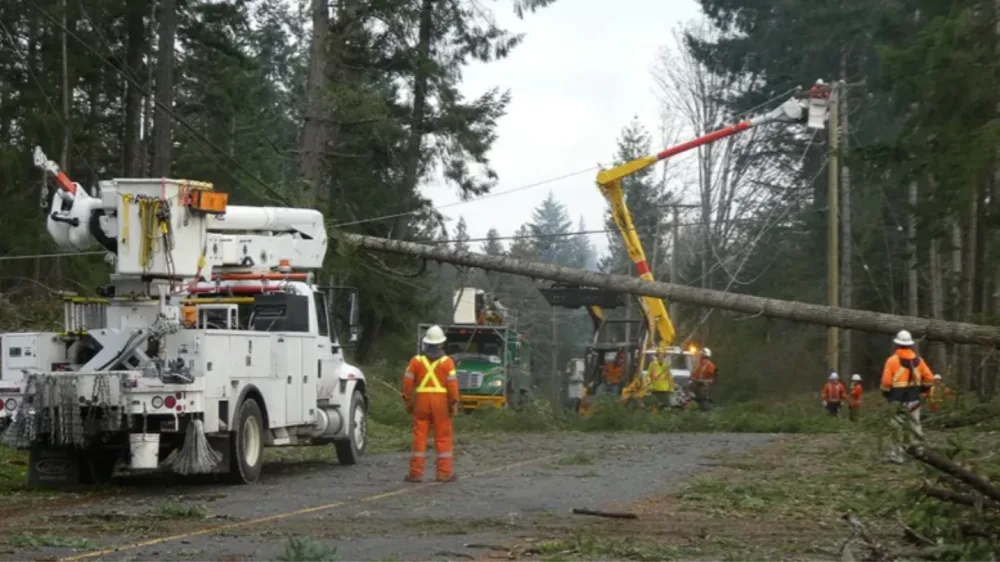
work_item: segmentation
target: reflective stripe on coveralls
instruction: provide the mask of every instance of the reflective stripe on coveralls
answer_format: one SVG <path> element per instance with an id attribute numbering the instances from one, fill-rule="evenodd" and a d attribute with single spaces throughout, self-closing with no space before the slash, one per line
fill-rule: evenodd
<path id="1" fill-rule="evenodd" d="M 423 378 L 420 382 L 415 391 L 417 393 L 436 393 L 447 394 L 448 391 L 433 374 L 438 366 L 446 359 L 451 359 L 446 356 L 443 356 L 437 360 L 431 363 L 426 356 L 420 355 L 418 358 L 424 366 L 426 370 Z M 451 369 L 447 375 L 447 379 L 456 379 L 456 373 L 455 369 Z"/>
<path id="2" fill-rule="evenodd" d="M 409 400 L 412 392 L 413 415 L 412 442 L 409 479 L 420 480 L 425 470 L 427 440 L 432 430 L 435 438 L 436 464 L 437 479 L 444 480 L 451 478 L 453 450 L 450 405 L 459 400 L 459 396 L 455 366 L 450 357 L 443 356 L 433 362 L 423 355 L 418 355 L 411 360 L 404 383 L 404 399 Z"/>

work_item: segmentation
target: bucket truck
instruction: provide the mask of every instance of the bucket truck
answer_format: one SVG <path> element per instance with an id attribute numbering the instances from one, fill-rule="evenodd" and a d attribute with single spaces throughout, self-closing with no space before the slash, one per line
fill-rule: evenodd
<path id="1" fill-rule="evenodd" d="M 819 79 L 807 92 L 801 90 L 785 101 L 778 107 L 764 114 L 746 119 L 651 155 L 639 158 L 608 169 L 599 170 L 596 182 L 611 207 L 611 215 L 621 235 L 630 258 L 640 278 L 649 281 L 654 280 L 641 243 L 626 203 L 622 180 L 661 161 L 693 149 L 762 125 L 771 123 L 806 124 L 809 129 L 823 129 L 827 120 L 830 89 Z M 675 330 L 663 299 L 652 297 L 643 297 L 638 300 L 651 337 L 644 346 L 667 350 L 674 341 Z M 641 397 L 647 393 L 642 376 L 634 378 L 622 393 L 622 402 Z M 643 368 L 643 360 L 639 365 L 639 373 Z M 647 354 L 643 353 L 639 356 L 644 360 Z"/>
<path id="2" fill-rule="evenodd" d="M 29 481 L 37 485 L 108 481 L 119 462 L 137 471 L 167 466 L 180 473 L 224 473 L 237 483 L 253 483 L 260 476 L 265 446 L 332 445 L 341 464 L 357 464 L 367 449 L 368 384 L 361 370 L 347 363 L 327 310 L 336 293 L 315 285 L 314 272 L 321 268 L 328 244 L 323 215 L 312 209 L 234 206 L 209 183 L 161 178 L 117 179 L 98 182 L 99 193 L 89 194 L 36 147 L 34 161 L 55 184 L 46 228 L 60 248 L 73 252 L 101 246 L 114 270 L 96 298 L 66 297 L 64 331 L 3 334 L 0 379 L 0 419 L 4 444 L 30 450 Z"/>

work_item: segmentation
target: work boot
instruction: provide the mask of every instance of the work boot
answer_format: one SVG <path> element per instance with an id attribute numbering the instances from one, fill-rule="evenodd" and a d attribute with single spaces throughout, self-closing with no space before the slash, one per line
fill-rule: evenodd
<path id="1" fill-rule="evenodd" d="M 408 475 L 404 477 L 404 482 L 417 483 L 423 482 L 421 477 L 417 477 L 408 474 Z"/>
<path id="2" fill-rule="evenodd" d="M 458 477 L 454 474 L 451 475 L 446 477 L 437 477 L 436 480 L 438 482 L 445 483 L 454 482 L 458 480 Z"/>

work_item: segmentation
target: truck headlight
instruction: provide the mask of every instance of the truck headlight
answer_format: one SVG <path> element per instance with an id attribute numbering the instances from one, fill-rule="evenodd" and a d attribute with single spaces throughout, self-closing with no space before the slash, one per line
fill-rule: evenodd
<path id="1" fill-rule="evenodd" d="M 495 380 L 491 380 L 488 384 L 488 387 L 493 388 L 499 388 L 503 386 L 505 382 L 501 379 L 493 379 Z"/>

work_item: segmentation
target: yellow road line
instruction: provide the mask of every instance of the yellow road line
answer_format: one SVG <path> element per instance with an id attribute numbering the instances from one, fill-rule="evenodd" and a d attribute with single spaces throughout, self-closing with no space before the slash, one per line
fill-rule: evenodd
<path id="1" fill-rule="evenodd" d="M 112 548 L 84 553 L 58 559 L 58 562 L 70 562 L 89 559 L 119 552 L 133 550 L 170 542 L 206 535 L 237 528 L 246 527 L 336 508 L 351 503 L 367 503 L 426 489 L 429 486 L 417 486 L 412 485 L 401 488 L 353 500 L 344 500 L 317 506 L 305 508 L 258 518 L 215 526 L 189 532 L 166 536 Z M 475 478 L 492 474 L 506 470 L 540 462 L 558 456 L 558 453 L 544 456 L 494 468 L 473 474 L 459 480 Z M 430 482 L 430 486 L 438 486 L 442 482 Z"/>

